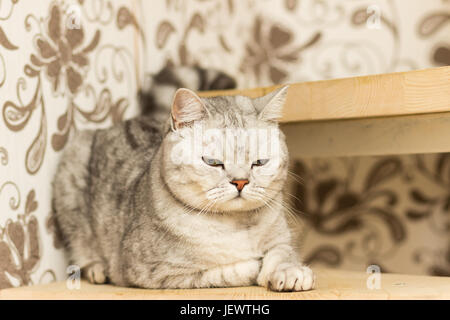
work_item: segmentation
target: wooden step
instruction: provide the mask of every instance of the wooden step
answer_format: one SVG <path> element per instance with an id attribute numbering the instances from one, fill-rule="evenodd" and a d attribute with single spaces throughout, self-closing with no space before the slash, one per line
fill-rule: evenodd
<path id="1" fill-rule="evenodd" d="M 379 117 L 420 114 L 443 112 L 450 112 L 450 66 L 436 68 L 347 78 L 297 83 L 290 84 L 286 103 L 283 112 L 282 122 L 287 122 L 352 119 L 356 118 Z M 254 98 L 269 93 L 282 85 L 239 90 L 206 91 L 198 93 L 202 96 L 233 95 L 239 94 Z"/>
<path id="2" fill-rule="evenodd" d="M 161 290 L 126 288 L 109 285 L 92 285 L 82 280 L 80 289 L 69 290 L 64 282 L 0 290 L 0 299 L 125 299 L 141 299 L 164 300 L 176 299 L 197 300 L 213 299 L 224 300 L 246 299 L 250 300 L 301 299 L 450 299 L 450 277 L 437 277 L 389 274 L 380 274 L 379 290 L 376 286 L 376 282 L 368 281 L 376 287 L 370 290 L 367 285 L 367 280 L 370 275 L 362 272 L 343 271 L 327 269 L 319 269 L 315 272 L 317 276 L 317 289 L 305 292 L 285 293 L 272 292 L 260 287 L 217 288 L 182 290 Z"/>
<path id="3" fill-rule="evenodd" d="M 285 133 L 291 157 L 295 158 L 356 156 L 450 152 L 450 66 L 438 68 L 338 79 L 290 84 L 286 103 L 283 110 L 282 129 Z M 199 92 L 202 96 L 233 95 L 239 94 L 251 97 L 258 97 L 268 93 L 279 86 L 236 90 L 211 91 Z"/>

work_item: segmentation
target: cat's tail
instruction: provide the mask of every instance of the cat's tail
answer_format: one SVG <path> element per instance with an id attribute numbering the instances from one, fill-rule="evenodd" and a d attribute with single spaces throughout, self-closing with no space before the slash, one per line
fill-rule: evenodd
<path id="1" fill-rule="evenodd" d="M 153 76 L 148 78 L 148 82 L 145 86 L 145 89 L 139 91 L 139 99 L 143 114 L 150 114 L 156 111 L 170 111 L 173 95 L 178 88 L 187 88 L 195 91 L 235 89 L 236 83 L 234 79 L 223 72 L 212 69 L 206 69 L 199 67 L 183 67 L 165 67 L 160 72 Z"/>

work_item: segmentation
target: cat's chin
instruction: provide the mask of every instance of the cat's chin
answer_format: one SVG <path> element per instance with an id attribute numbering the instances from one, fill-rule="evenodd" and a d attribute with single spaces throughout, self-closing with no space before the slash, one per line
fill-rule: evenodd
<path id="1" fill-rule="evenodd" d="M 230 212 L 245 212 L 254 211 L 259 209 L 263 207 L 264 203 L 260 202 L 253 201 L 240 196 L 237 196 L 227 201 L 220 206 L 221 207 L 221 211 L 225 213 Z"/>

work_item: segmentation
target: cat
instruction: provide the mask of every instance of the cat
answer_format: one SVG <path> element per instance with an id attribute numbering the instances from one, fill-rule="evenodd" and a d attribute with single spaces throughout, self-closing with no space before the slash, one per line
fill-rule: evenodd
<path id="1" fill-rule="evenodd" d="M 287 87 L 280 88 L 262 97 L 254 99 L 242 96 L 228 96 L 201 98 L 192 90 L 234 88 L 235 81 L 219 71 L 183 67 L 175 68 L 166 67 L 152 79 L 151 89 L 139 95 L 144 109 L 141 115 L 107 129 L 78 131 L 69 142 L 62 156 L 53 183 L 53 210 L 72 264 L 78 265 L 90 283 L 111 283 L 119 286 L 149 288 L 197 288 L 259 285 L 275 291 L 299 291 L 313 289 L 316 278 L 310 268 L 302 264 L 291 244 L 291 236 L 286 219 L 283 199 L 288 162 L 288 153 L 284 137 L 277 124 L 287 93 Z M 255 128 L 257 132 L 270 132 L 245 145 L 232 142 L 241 137 L 250 137 Z M 272 150 L 264 158 L 258 158 L 264 149 Z"/>

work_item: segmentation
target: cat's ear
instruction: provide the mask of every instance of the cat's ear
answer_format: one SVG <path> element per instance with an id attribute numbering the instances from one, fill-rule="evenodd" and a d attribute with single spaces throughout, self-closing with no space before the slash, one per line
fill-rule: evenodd
<path id="1" fill-rule="evenodd" d="M 207 113 L 206 108 L 203 102 L 197 94 L 190 90 L 185 88 L 181 88 L 176 91 L 173 101 L 171 110 L 171 114 L 174 128 L 177 129 L 194 121 L 202 119 Z"/>
<path id="2" fill-rule="evenodd" d="M 257 107 L 260 111 L 258 117 L 260 120 L 267 121 L 278 121 L 282 116 L 282 110 L 287 98 L 287 94 L 289 86 L 287 85 L 273 91 L 266 95 L 262 97 L 257 99 Z"/>

